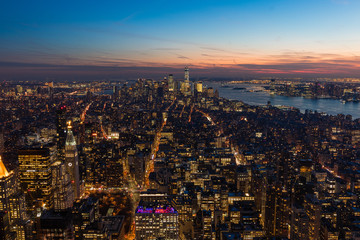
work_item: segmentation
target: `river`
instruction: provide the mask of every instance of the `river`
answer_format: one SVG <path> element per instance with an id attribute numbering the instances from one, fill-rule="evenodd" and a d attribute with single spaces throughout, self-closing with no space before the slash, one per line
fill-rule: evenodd
<path id="1" fill-rule="evenodd" d="M 222 87 L 221 83 L 215 82 L 204 82 L 204 86 L 213 87 L 214 89 L 218 89 L 220 97 L 222 97 L 233 100 L 239 100 L 251 105 L 266 105 L 269 100 L 273 106 L 277 105 L 290 106 L 298 108 L 301 112 L 305 112 L 306 108 L 313 111 L 323 112 L 330 115 L 344 114 L 346 115 L 350 114 L 355 119 L 360 118 L 360 103 L 351 102 L 343 103 L 338 100 L 330 99 L 309 99 L 301 97 L 291 97 L 275 95 L 270 95 L 267 91 L 253 92 L 246 91 L 246 90 L 255 89 L 260 89 L 261 85 L 255 84 L 235 84 L 227 85 L 228 87 Z M 233 89 L 234 87 L 243 88 L 247 88 L 245 90 L 237 89 Z"/>

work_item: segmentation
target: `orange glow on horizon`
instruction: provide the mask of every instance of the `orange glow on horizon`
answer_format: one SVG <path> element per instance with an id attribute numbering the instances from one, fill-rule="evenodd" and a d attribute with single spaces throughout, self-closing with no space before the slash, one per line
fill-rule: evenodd
<path id="1" fill-rule="evenodd" d="M 68 74 L 87 75 L 92 76 L 96 74 L 103 75 L 104 73 L 116 75 L 127 74 L 127 76 L 150 76 L 155 74 L 159 75 L 165 72 L 179 74 L 184 66 L 189 66 L 192 73 L 196 73 L 197 76 L 231 76 L 235 77 L 244 74 L 250 76 L 253 74 L 268 75 L 299 75 L 303 74 L 308 75 L 343 75 L 347 77 L 360 77 L 360 58 L 355 55 L 326 53 L 304 52 L 280 52 L 276 54 L 267 52 L 261 55 L 256 52 L 252 54 L 231 53 L 230 50 L 218 51 L 212 55 L 205 51 L 200 51 L 195 50 L 184 57 L 174 57 L 174 55 L 169 53 L 165 54 L 136 56 L 124 56 L 128 61 L 117 60 L 117 52 L 107 56 L 102 56 L 101 61 L 94 55 L 79 57 L 78 61 L 68 64 L 53 62 L 41 66 L 41 60 L 38 67 L 34 68 L 26 68 L 30 71 L 28 75 L 33 73 L 50 74 L 54 75 L 59 74 Z M 8 74 L 13 74 L 14 69 L 5 68 L 4 72 Z M 25 65 L 33 63 L 33 59 L 22 62 Z"/>

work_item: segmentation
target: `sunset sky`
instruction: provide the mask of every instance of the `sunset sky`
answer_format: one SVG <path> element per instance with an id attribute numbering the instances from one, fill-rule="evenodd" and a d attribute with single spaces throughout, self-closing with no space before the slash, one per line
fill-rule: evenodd
<path id="1" fill-rule="evenodd" d="M 180 74 L 186 64 L 190 66 L 192 77 L 292 76 L 339 76 L 360 77 L 360 0 L 232 0 L 214 1 L 210 0 L 194 1 L 101 1 L 97 0 L 57 1 L 15 1 L 2 1 L 0 12 L 0 80 L 23 78 L 35 79 L 52 78 L 95 78 L 99 77 L 120 78 L 159 77 L 171 73 Z"/>

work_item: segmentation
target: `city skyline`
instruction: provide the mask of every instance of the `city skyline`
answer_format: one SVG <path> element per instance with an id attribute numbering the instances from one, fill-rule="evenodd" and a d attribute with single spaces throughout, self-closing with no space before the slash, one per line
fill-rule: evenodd
<path id="1" fill-rule="evenodd" d="M 19 1 L 3 2 L 0 11 L 0 240 L 32 240 L 55 239 L 78 240 L 238 240 L 242 239 L 323 240 L 360 240 L 360 73 L 359 16 L 360 0 L 268 0 L 122 1 Z"/>
<path id="2" fill-rule="evenodd" d="M 342 83 L 313 81 L 292 81 L 276 79 L 219 82 L 199 81 L 192 82 L 192 67 L 184 67 L 182 79 L 175 79 L 171 73 L 166 79 L 155 80 L 144 78 L 122 84 L 116 81 L 0 82 L 0 180 L 0 240 L 23 240 L 56 239 L 80 240 L 189 239 L 198 240 L 263 239 L 320 240 L 359 239 L 360 233 L 360 120 L 357 107 L 360 101 L 359 84 L 345 78 Z M 301 100 L 302 106 L 294 106 L 290 100 L 287 105 L 277 105 L 277 97 Z M 324 113 L 320 107 L 325 100 L 328 106 Z M 354 115 L 347 105 L 354 106 Z M 313 105 L 307 105 L 305 100 L 312 101 Z M 260 100 L 260 104 L 253 103 L 254 99 Z M 267 102 L 265 96 L 272 96 Z M 241 95 L 248 96 L 237 100 Z M 331 107 L 335 112 L 329 113 Z"/>
<path id="3" fill-rule="evenodd" d="M 360 37 L 357 28 L 360 18 L 357 13 L 360 3 L 352 0 L 288 1 L 258 1 L 218 1 L 174 2 L 160 1 L 152 2 L 136 1 L 129 3 L 122 3 L 114 1 L 103 3 L 93 1 L 87 2 L 80 1 L 75 3 L 67 1 L 58 4 L 42 1 L 30 3 L 24 1 L 7 3 L 3 5 L 0 16 L 2 23 L 0 27 L 0 74 L 1 80 L 22 79 L 54 79 L 65 80 L 112 78 L 125 79 L 143 77 L 162 77 L 164 72 L 174 73 L 176 77 L 181 77 L 181 69 L 185 64 L 192 68 L 192 77 L 226 77 L 237 78 L 254 76 L 307 77 L 360 77 L 359 58 L 360 48 L 357 44 Z"/>

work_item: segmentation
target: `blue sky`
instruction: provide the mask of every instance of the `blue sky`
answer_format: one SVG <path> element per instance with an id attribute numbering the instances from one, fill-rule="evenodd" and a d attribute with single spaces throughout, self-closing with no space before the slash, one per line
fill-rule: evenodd
<path id="1" fill-rule="evenodd" d="M 11 1 L 3 2 L 0 11 L 0 62 L 9 63 L 39 64 L 61 66 L 138 67 L 140 72 L 143 67 L 162 68 L 181 68 L 185 65 L 190 65 L 194 69 L 212 69 L 223 68 L 230 69 L 233 74 L 282 74 L 294 75 L 298 74 L 360 76 L 358 69 L 360 65 L 360 33 L 359 29 L 360 19 L 360 1 L 352 0 L 318 0 L 314 1 L 304 0 L 200 1 L 107 1 L 80 1 Z M 9 77 L 11 72 L 7 67 L 5 77 Z"/>

